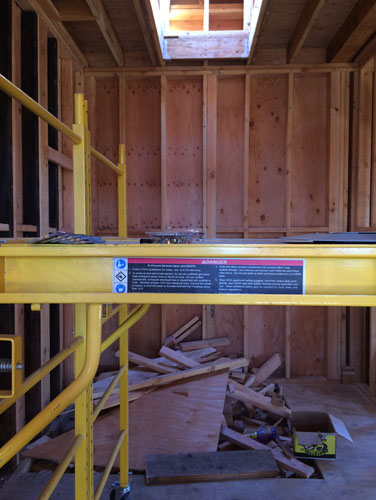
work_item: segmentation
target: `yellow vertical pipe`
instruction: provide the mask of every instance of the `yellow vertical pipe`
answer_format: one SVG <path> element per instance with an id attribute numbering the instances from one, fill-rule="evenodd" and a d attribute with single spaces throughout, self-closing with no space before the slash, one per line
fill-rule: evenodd
<path id="1" fill-rule="evenodd" d="M 122 175 L 118 175 L 118 231 L 119 237 L 123 238 L 127 238 L 127 216 L 126 183 L 126 173 L 125 150 L 125 145 L 121 144 L 119 147 L 119 162 L 118 166 L 122 169 Z"/>
<path id="2" fill-rule="evenodd" d="M 129 440 L 128 425 L 129 425 L 128 410 L 128 329 L 121 335 L 119 342 L 120 358 L 119 356 L 120 366 L 125 366 L 124 372 L 120 379 L 120 432 L 125 431 L 125 437 L 120 448 L 120 486 L 126 489 L 129 485 Z M 118 218 L 119 232 L 119 236 L 123 238 L 127 238 L 127 221 L 126 180 L 126 172 L 125 149 L 125 144 L 119 145 L 119 166 L 122 170 L 122 175 L 118 177 L 118 209 L 119 213 Z M 125 321 L 128 315 L 128 308 L 127 306 L 119 312 L 119 325 Z"/>
<path id="3" fill-rule="evenodd" d="M 90 138 L 88 130 L 87 105 L 82 94 L 75 94 L 75 122 L 73 129 L 82 139 L 81 143 L 73 146 L 74 207 L 74 229 L 75 233 L 87 234 L 91 232 L 90 185 Z M 75 499 L 80 500 L 93 498 L 94 493 L 93 474 L 93 403 L 92 382 L 75 401 L 75 436 L 82 435 L 83 439 L 77 450 L 75 464 Z M 74 331 L 75 337 L 83 337 L 84 341 L 75 354 L 74 364 L 75 378 L 79 374 L 84 364 L 87 338 L 87 307 L 83 304 L 76 304 L 74 308 Z"/>

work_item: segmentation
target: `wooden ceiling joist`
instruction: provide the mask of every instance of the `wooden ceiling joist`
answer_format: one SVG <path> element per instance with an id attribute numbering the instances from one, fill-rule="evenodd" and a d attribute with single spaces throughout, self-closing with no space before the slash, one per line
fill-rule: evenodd
<path id="1" fill-rule="evenodd" d="M 150 59 L 153 66 L 161 66 L 165 65 L 162 53 L 160 42 L 160 38 L 163 38 L 163 33 L 158 33 L 158 29 L 153 13 L 153 8 L 151 4 L 151 0 L 133 0 L 134 6 L 137 16 L 144 38 Z M 161 32 L 161 25 L 159 28 Z"/>
<path id="2" fill-rule="evenodd" d="M 256 47 L 260 33 L 261 27 L 266 16 L 268 12 L 268 0 L 263 0 L 257 12 L 254 5 L 251 15 L 250 32 L 249 42 L 250 44 L 249 56 L 248 57 L 247 64 L 251 64 L 255 55 Z"/>
<path id="3" fill-rule="evenodd" d="M 320 11 L 326 2 L 326 0 L 307 0 L 301 15 L 297 23 L 288 45 L 287 58 L 288 63 L 294 62 L 295 58 L 302 47 Z"/>
<path id="4" fill-rule="evenodd" d="M 85 2 L 77 2 L 77 0 L 54 0 L 54 4 L 59 12 L 61 21 L 65 22 L 86 21 L 96 21 L 91 11 L 88 6 Z"/>
<path id="5" fill-rule="evenodd" d="M 55 38 L 63 42 L 71 53 L 73 57 L 81 66 L 86 67 L 88 66 L 88 62 L 63 24 L 60 19 L 60 14 L 54 5 L 51 0 L 29 0 L 29 5 L 38 15 L 46 25 Z"/>
<path id="6" fill-rule="evenodd" d="M 93 15 L 114 58 L 116 62 L 120 67 L 124 66 L 124 56 L 122 47 L 111 22 L 103 5 L 102 0 L 86 0 L 87 3 Z"/>
<path id="7" fill-rule="evenodd" d="M 368 41 L 375 31 L 376 23 L 376 0 L 359 0 L 352 10 L 339 30 L 331 42 L 328 48 L 328 61 L 333 62 L 350 62 Z"/>

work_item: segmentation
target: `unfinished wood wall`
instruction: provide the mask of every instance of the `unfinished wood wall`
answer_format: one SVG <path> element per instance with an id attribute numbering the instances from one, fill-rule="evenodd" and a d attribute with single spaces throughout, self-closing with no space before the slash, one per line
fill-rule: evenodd
<path id="1" fill-rule="evenodd" d="M 0 115 L 1 125 L 6 127 L 7 134 L 1 134 L 1 153 L 7 147 L 6 157 L 2 156 L 0 172 L 0 185 L 7 197 L 2 199 L 0 210 L 0 238 L 19 238 L 43 236 L 57 229 L 68 228 L 72 231 L 72 171 L 71 148 L 43 122 L 1 92 L 1 106 L 5 106 Z M 35 12 L 22 10 L 16 0 L 5 0 L 0 4 L 1 36 L 0 72 L 54 114 L 71 124 L 73 117 L 73 98 L 74 72 L 80 73 L 81 69 L 64 47 L 49 32 L 44 22 Z M 31 311 L 30 304 L 18 305 L 2 305 L 0 309 L 0 333 L 21 335 L 24 339 L 23 350 L 24 354 L 25 378 L 60 350 L 63 344 L 63 315 L 59 305 L 44 305 L 41 311 Z M 2 439 L 8 439 L 60 392 L 63 384 L 63 370 L 56 369 L 1 417 Z"/>
<path id="2" fill-rule="evenodd" d="M 195 228 L 209 237 L 272 237 L 310 232 L 346 230 L 347 218 L 348 141 L 350 86 L 350 72 L 312 69 L 303 72 L 291 70 L 240 71 L 236 74 L 212 71 L 198 73 L 165 71 L 145 76 L 136 72 L 102 73 L 85 73 L 85 93 L 92 100 L 90 120 L 95 146 L 116 160 L 117 141 L 126 143 L 128 175 L 128 219 L 130 236 L 142 236 L 146 231 Z M 340 309 L 308 308 L 209 306 L 155 306 L 141 325 L 131 330 L 131 344 L 136 351 L 151 356 L 156 354 L 161 340 L 195 315 L 202 316 L 204 328 L 196 336 L 228 336 L 232 343 L 226 354 L 246 354 L 257 367 L 277 350 L 287 359 L 285 370 L 291 376 L 325 376 L 331 379 L 341 379 L 343 329 Z M 101 166 L 96 166 L 95 234 L 115 234 L 117 225 L 117 204 L 115 178 Z"/>

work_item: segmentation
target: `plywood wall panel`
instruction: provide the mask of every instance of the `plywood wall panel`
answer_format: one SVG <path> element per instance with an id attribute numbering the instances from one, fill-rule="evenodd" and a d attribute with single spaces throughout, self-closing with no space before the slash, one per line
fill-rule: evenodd
<path id="1" fill-rule="evenodd" d="M 291 211 L 291 223 L 293 227 L 324 227 L 327 223 L 328 173 L 327 151 L 328 125 L 328 74 L 295 75 L 294 81 L 292 134 Z"/>
<path id="2" fill-rule="evenodd" d="M 183 79 L 167 79 L 166 109 L 166 165 L 167 171 L 166 175 L 167 211 L 166 218 L 168 228 L 201 228 L 203 219 L 202 215 L 203 197 L 202 149 L 203 145 L 202 123 L 203 119 L 202 79 L 187 78 Z"/>
<path id="3" fill-rule="evenodd" d="M 161 344 L 161 306 L 157 305 L 151 305 L 144 317 L 132 327 L 129 329 L 129 350 L 138 354 L 141 354 L 148 357 L 157 357 Z"/>
<path id="4" fill-rule="evenodd" d="M 250 80 L 251 89 L 250 96 L 249 149 L 250 153 L 249 162 L 249 226 L 257 228 L 284 227 L 285 177 L 286 173 L 285 164 L 286 118 L 287 94 L 287 75 L 278 75 L 276 76 L 252 76 Z"/>
<path id="5" fill-rule="evenodd" d="M 296 306 L 291 308 L 291 377 L 310 376 L 324 376 L 324 343 L 326 327 L 326 314 L 327 312 L 325 307 L 300 307 Z"/>
<path id="6" fill-rule="evenodd" d="M 172 334 L 185 324 L 196 316 L 202 319 L 202 306 L 196 305 L 165 305 L 166 325 L 166 335 L 168 336 Z M 194 340 L 198 340 L 202 338 L 202 325 L 193 333 L 187 338 L 187 341 Z"/>
<path id="7" fill-rule="evenodd" d="M 146 229 L 157 229 L 161 227 L 161 181 L 160 162 L 161 158 L 160 143 L 160 82 L 159 78 L 142 79 L 125 81 L 125 134 L 127 173 L 127 203 L 128 225 L 129 230 L 137 230 L 141 232 Z"/>
<path id="8" fill-rule="evenodd" d="M 215 306 L 215 337 L 227 337 L 230 341 L 230 345 L 226 347 L 220 348 L 224 355 L 237 356 L 239 357 L 243 355 L 243 306 L 220 306 Z"/>
<path id="9" fill-rule="evenodd" d="M 245 80 L 242 75 L 241 77 L 219 79 L 217 86 L 217 186 L 216 194 L 217 228 L 238 228 L 243 226 L 243 201 L 242 196 L 243 182 L 244 115 L 245 95 L 244 90 Z"/>
<path id="10" fill-rule="evenodd" d="M 248 345 L 248 351 L 243 354 L 249 358 L 252 366 L 258 367 L 266 361 L 269 357 L 278 351 L 284 357 L 285 321 L 285 308 L 281 306 L 245 306 L 247 318 L 247 329 L 246 333 L 248 337 L 246 345 Z"/>
<path id="11" fill-rule="evenodd" d="M 117 77 L 98 79 L 96 87 L 96 105 L 100 112 L 96 114 L 95 135 L 96 140 L 95 144 L 98 150 L 116 164 L 118 160 L 119 136 L 119 82 Z M 97 223 L 97 234 L 117 234 L 117 175 L 110 169 L 101 163 L 97 163 L 97 170 L 96 174 L 97 184 L 97 195 L 96 206 L 92 209 L 96 211 Z"/>

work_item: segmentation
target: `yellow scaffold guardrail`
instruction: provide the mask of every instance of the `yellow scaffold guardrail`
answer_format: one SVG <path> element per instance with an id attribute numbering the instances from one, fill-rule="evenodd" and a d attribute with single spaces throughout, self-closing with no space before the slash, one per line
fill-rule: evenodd
<path id="1" fill-rule="evenodd" d="M 129 491 L 128 468 L 128 329 L 145 315 L 150 305 L 139 305 L 128 316 L 126 304 L 112 310 L 102 319 L 102 304 L 75 304 L 74 315 L 74 341 L 28 377 L 16 391 L 13 397 L 0 401 L 0 415 L 70 355 L 74 353 L 75 380 L 66 388 L 20 431 L 7 442 L 0 450 L 0 468 L 4 465 L 70 404 L 75 402 L 75 440 L 44 489 L 39 498 L 44 500 L 50 497 L 69 464 L 74 458 L 75 462 L 75 499 L 99 500 L 117 455 L 120 451 L 120 489 L 125 492 Z M 125 145 L 119 145 L 119 164 L 115 164 L 90 145 L 90 133 L 88 129 L 87 102 L 82 94 L 74 94 L 75 122 L 72 129 L 49 112 L 3 76 L 0 74 L 0 89 L 64 135 L 73 141 L 74 200 L 74 232 L 82 234 L 91 234 L 91 156 L 95 157 L 116 173 L 118 177 L 118 234 L 120 238 L 127 238 L 126 207 L 126 178 Z M 120 379 L 120 407 L 119 438 L 97 488 L 94 493 L 93 472 L 93 423 Z M 120 344 L 120 370 L 93 411 L 93 399 L 92 382 L 98 367 L 101 353 L 119 338 Z M 119 318 L 119 327 L 103 343 L 101 339 L 102 324 L 116 314 Z M 12 294 L 4 293 L 1 298 L 11 304 Z"/>

